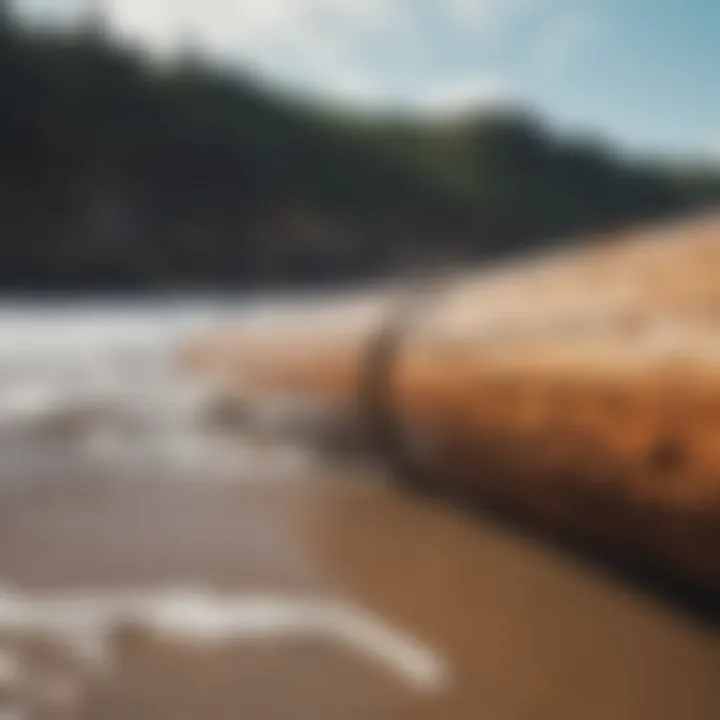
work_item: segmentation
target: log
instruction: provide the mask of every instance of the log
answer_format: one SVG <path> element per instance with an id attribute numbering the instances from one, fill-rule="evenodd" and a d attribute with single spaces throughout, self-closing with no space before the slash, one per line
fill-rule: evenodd
<path id="1" fill-rule="evenodd" d="M 720 590 L 720 217 L 705 217 L 590 239 L 578 248 L 450 276 L 419 293 L 400 311 L 389 289 L 332 298 L 332 302 L 296 306 L 283 323 L 220 329 L 194 341 L 186 357 L 193 371 L 219 380 L 230 394 L 251 387 L 254 393 L 300 396 L 325 403 L 332 412 L 372 431 L 381 448 L 412 481 L 427 483 L 507 507 L 551 529 L 633 559 L 693 585 Z"/>

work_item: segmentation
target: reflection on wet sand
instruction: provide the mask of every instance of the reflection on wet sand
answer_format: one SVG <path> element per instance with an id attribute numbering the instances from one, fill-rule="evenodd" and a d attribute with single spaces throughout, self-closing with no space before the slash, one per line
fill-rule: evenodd
<path id="1" fill-rule="evenodd" d="M 296 718 L 375 717 L 605 718 L 715 720 L 720 709 L 720 639 L 714 629 L 595 568 L 485 518 L 467 515 L 390 488 L 376 477 L 318 464 L 284 483 L 243 482 L 254 470 L 250 464 L 220 480 L 177 483 L 170 478 L 79 471 L 60 480 L 50 469 L 20 492 L 16 484 L 0 504 L 0 566 L 5 584 L 28 597 L 122 597 L 121 589 L 157 599 L 177 587 L 196 602 L 176 609 L 171 632 L 159 634 L 145 623 L 119 623 L 112 633 L 114 661 L 110 672 L 59 671 L 54 691 L 35 689 L 34 703 L 55 701 L 55 718 L 218 717 Z M 448 681 L 432 693 L 420 692 L 395 668 L 357 645 L 376 630 L 358 620 L 354 639 L 341 633 L 267 633 L 251 639 L 222 631 L 210 645 L 178 630 L 179 616 L 206 617 L 227 614 L 229 598 L 240 605 L 260 593 L 287 600 L 313 598 L 325 607 L 358 608 L 357 616 L 377 618 L 383 627 L 447 665 Z M 5 602 L 4 649 L 21 659 L 33 632 L 12 632 Z"/>
<path id="2" fill-rule="evenodd" d="M 711 718 L 720 713 L 720 638 L 715 629 L 685 615 L 586 564 L 486 519 L 433 505 L 372 485 L 330 489 L 311 497 L 302 532 L 327 571 L 376 611 L 405 620 L 407 628 L 422 630 L 427 641 L 454 660 L 455 691 L 441 707 L 452 716 L 461 709 L 486 706 L 490 700 L 508 717 L 596 718 Z"/>

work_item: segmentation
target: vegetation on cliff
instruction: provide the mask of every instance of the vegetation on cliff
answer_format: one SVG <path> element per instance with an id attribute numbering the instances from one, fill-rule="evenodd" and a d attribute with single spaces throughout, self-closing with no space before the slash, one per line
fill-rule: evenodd
<path id="1" fill-rule="evenodd" d="M 327 111 L 275 95 L 238 73 L 220 72 L 191 57 L 161 69 L 138 52 L 117 46 L 93 31 L 70 35 L 17 32 L 6 23 L 0 32 L 0 226 L 0 282 L 4 288 L 137 288 L 220 286 L 240 287 L 346 279 L 395 273 L 436 258 L 479 259 L 626 222 L 684 211 L 720 198 L 718 174 L 625 161 L 594 141 L 560 138 L 530 113 L 508 110 L 440 121 L 408 117 L 362 117 Z"/>

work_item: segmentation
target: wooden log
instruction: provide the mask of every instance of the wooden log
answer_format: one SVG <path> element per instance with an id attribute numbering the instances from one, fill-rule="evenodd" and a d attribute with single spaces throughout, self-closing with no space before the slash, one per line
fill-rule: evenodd
<path id="1" fill-rule="evenodd" d="M 369 410 L 361 393 L 375 392 L 372 421 L 379 422 L 382 436 L 394 433 L 393 444 L 432 482 L 510 507 L 550 527 L 631 557 L 695 584 L 720 591 L 720 218 L 708 218 L 596 239 L 581 248 L 472 273 L 457 274 L 432 291 L 397 327 L 379 336 L 379 329 L 391 321 L 393 304 L 387 295 L 340 298 L 331 304 L 336 322 L 324 322 L 322 308 L 299 308 L 284 328 L 238 328 L 199 340 L 192 348 L 194 368 L 223 380 L 230 389 L 236 380 L 264 391 L 320 398 L 348 418 Z"/>

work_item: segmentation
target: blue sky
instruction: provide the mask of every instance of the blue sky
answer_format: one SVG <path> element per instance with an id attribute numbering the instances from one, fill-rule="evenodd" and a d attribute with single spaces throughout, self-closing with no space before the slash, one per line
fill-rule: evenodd
<path id="1" fill-rule="evenodd" d="M 140 41 L 159 58 L 170 56 L 189 42 L 220 62 L 254 70 L 270 82 L 366 107 L 410 107 L 426 113 L 448 113 L 471 106 L 490 106 L 511 102 L 529 105 L 565 129 L 596 131 L 626 150 L 696 155 L 720 160 L 720 0 L 14 0 L 23 10 L 37 18 L 65 21 L 87 4 L 102 3 L 114 33 Z"/>

